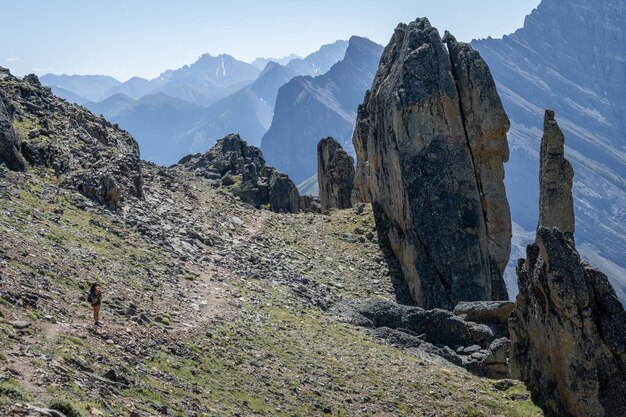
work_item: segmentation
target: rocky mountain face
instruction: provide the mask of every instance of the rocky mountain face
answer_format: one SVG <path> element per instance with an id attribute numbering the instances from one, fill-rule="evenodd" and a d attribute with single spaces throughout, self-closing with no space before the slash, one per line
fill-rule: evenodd
<path id="1" fill-rule="evenodd" d="M 356 182 L 362 197 L 373 203 L 380 231 L 400 262 L 415 302 L 420 306 L 452 310 L 459 301 L 502 300 L 508 297 L 502 276 L 510 251 L 511 225 L 503 181 L 503 163 L 509 158 L 506 137 L 508 122 L 487 66 L 479 55 L 468 44 L 459 44 L 447 33 L 445 42 L 425 18 L 406 25 L 399 25 L 384 53 L 371 89 L 360 108 L 353 140 L 357 155 Z"/>
<path id="2" fill-rule="evenodd" d="M 573 186 L 576 211 L 576 239 L 578 248 L 588 257 L 612 270 L 609 279 L 623 295 L 626 288 L 626 234 L 623 226 L 626 222 L 626 212 L 622 209 L 626 204 L 626 160 L 624 134 L 626 127 L 626 69 L 623 64 L 626 53 L 625 28 L 626 4 L 624 0 L 545 0 L 527 17 L 523 28 L 502 39 L 485 39 L 471 43 L 488 63 L 495 79 L 506 111 L 512 122 L 509 138 L 512 151 L 505 181 L 509 195 L 513 220 L 526 230 L 535 230 L 539 192 L 537 171 L 528 167 L 538 166 L 544 108 L 555 110 L 567 141 L 565 152 L 576 172 Z"/>
<path id="3" fill-rule="evenodd" d="M 105 95 L 107 98 L 118 94 L 122 94 L 136 100 L 155 92 L 169 80 L 174 71 L 168 70 L 157 77 L 153 79 L 149 80 L 139 77 L 133 77 L 126 81 L 118 85 L 112 87 L 105 91 Z"/>
<path id="4" fill-rule="evenodd" d="M 252 61 L 251 64 L 261 70 L 265 69 L 266 66 L 271 62 L 280 64 L 281 65 L 287 65 L 291 61 L 297 59 L 301 59 L 303 58 L 293 53 L 289 55 L 281 58 L 271 58 L 259 57 Z M 340 57 L 338 60 L 342 58 Z"/>
<path id="5" fill-rule="evenodd" d="M 318 144 L 317 151 L 319 195 L 321 204 L 321 210 L 326 211 L 332 208 L 345 209 L 352 207 L 352 199 L 354 188 L 354 177 L 355 173 L 354 160 L 341 146 L 333 137 L 323 138 Z"/>
<path id="6" fill-rule="evenodd" d="M 26 161 L 28 165 L 48 169 L 58 175 L 62 184 L 114 210 L 120 209 L 126 199 L 143 197 L 143 183 L 138 144 L 129 134 L 118 129 L 104 119 L 93 115 L 81 107 L 69 104 L 53 95 L 50 89 L 42 86 L 35 75 L 25 76 L 23 82 L 3 71 L 0 83 L 3 111 L 2 129 L 3 143 L 13 144 L 13 148 L 9 147 L 9 153 L 3 152 L 3 160 L 10 169 L 23 169 L 25 165 L 19 161 Z M 12 132 L 17 132 L 21 157 L 15 153 L 15 137 Z"/>
<path id="7" fill-rule="evenodd" d="M 555 227 L 568 236 L 573 240 L 575 227 L 575 222 L 572 189 L 574 173 L 569 161 L 564 156 L 564 136 L 556 121 L 554 111 L 546 110 L 544 122 L 544 134 L 541 141 L 540 164 L 539 225 L 550 229 Z"/>
<path id="8" fill-rule="evenodd" d="M 258 208 L 266 206 L 271 210 L 278 213 L 297 213 L 301 210 L 300 196 L 294 183 L 284 174 L 272 167 L 266 166 L 262 153 L 257 147 L 250 146 L 237 135 L 233 134 L 225 137 L 217 142 L 215 146 L 204 154 L 190 155 L 182 159 L 178 164 L 211 181 L 215 187 L 227 187 L 244 202 Z"/>
<path id="9" fill-rule="evenodd" d="M 279 89 L 274 115 L 270 129 L 262 138 L 261 148 L 269 163 L 288 174 L 297 183 L 305 180 L 316 174 L 316 147 L 319 140 L 330 135 L 343 144 L 348 143 L 353 130 L 357 107 L 370 85 L 377 68 L 382 50 L 381 46 L 364 38 L 352 37 L 343 60 L 336 64 L 325 74 L 314 78 L 308 77 L 296 77 Z"/>

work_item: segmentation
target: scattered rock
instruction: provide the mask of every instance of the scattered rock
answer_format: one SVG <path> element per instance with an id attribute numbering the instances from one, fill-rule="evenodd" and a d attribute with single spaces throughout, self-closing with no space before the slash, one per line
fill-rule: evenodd
<path id="1" fill-rule="evenodd" d="M 367 300 L 339 303 L 330 310 L 341 319 L 354 325 L 374 330 L 375 335 L 386 340 L 393 345 L 404 348 L 420 347 L 424 350 L 442 357 L 479 375 L 497 378 L 506 377 L 508 373 L 507 366 L 508 339 L 501 337 L 503 331 L 499 329 L 493 330 L 489 326 L 468 321 L 445 310 L 425 310 L 421 308 L 401 305 L 386 301 Z"/>

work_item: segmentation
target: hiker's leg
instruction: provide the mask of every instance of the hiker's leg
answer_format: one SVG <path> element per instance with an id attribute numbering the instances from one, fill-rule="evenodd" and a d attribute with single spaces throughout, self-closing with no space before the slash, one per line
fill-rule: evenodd
<path id="1" fill-rule="evenodd" d="M 99 320 L 100 305 L 95 305 L 97 306 L 93 306 L 94 318 L 94 319 L 97 323 Z"/>

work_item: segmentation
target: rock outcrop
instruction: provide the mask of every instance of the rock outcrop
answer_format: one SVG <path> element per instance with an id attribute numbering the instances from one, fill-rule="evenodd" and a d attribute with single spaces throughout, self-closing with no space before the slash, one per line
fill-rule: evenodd
<path id="1" fill-rule="evenodd" d="M 352 196 L 354 188 L 354 177 L 355 173 L 354 160 L 341 146 L 333 137 L 323 138 L 318 144 L 317 149 L 319 196 L 320 196 L 322 212 L 332 208 L 343 209 L 347 209 L 352 207 Z"/>
<path id="2" fill-rule="evenodd" d="M 502 274 L 510 253 L 511 226 L 508 206 L 503 184 L 503 163 L 509 158 L 506 137 L 508 122 L 487 65 L 469 45 L 457 43 L 451 35 L 446 36 L 447 48 L 436 29 L 424 18 L 406 25 L 399 25 L 385 50 L 372 87 L 359 109 L 353 141 L 357 155 L 356 182 L 362 197 L 373 202 L 380 237 L 386 240 L 399 260 L 415 302 L 422 307 L 452 309 L 460 301 L 500 300 L 508 298 Z"/>
<path id="3" fill-rule="evenodd" d="M 509 326 L 511 341 L 510 362 L 511 376 L 527 383 L 543 401 L 547 409 L 558 416 L 618 417 L 626 415 L 626 314 L 606 276 L 581 260 L 570 239 L 557 229 L 538 228 L 536 243 L 527 247 L 527 259 L 518 261 L 518 282 L 520 291 Z"/>
<path id="4" fill-rule="evenodd" d="M 70 104 L 54 96 L 49 88 L 42 86 L 35 74 L 28 75 L 20 81 L 5 70 L 1 70 L 0 75 L 0 158 L 10 169 L 20 170 L 25 168 L 24 161 L 34 167 L 50 169 L 59 179 L 62 184 L 113 210 L 120 209 L 128 197 L 143 198 L 143 179 L 138 144 L 129 134 L 79 106 Z"/>
<path id="5" fill-rule="evenodd" d="M 544 132 L 541 142 L 540 162 L 539 227 L 543 226 L 549 229 L 556 227 L 573 241 L 575 228 L 575 221 L 572 190 L 574 172 L 571 164 L 564 158 L 564 136 L 555 119 L 555 113 L 551 110 L 546 110 L 544 121 Z"/>
<path id="6" fill-rule="evenodd" d="M 19 144 L 17 135 L 12 126 L 13 114 L 13 109 L 9 100 L 1 90 L 0 92 L 0 164 L 4 163 L 10 169 L 16 171 L 21 171 L 26 168 L 26 164 L 19 151 Z"/>
<path id="7" fill-rule="evenodd" d="M 496 378 L 508 377 L 508 364 L 507 355 L 509 346 L 506 323 L 489 320 L 471 320 L 464 316 L 458 316 L 451 312 L 443 310 L 425 310 L 421 308 L 402 305 L 386 301 L 368 300 L 360 300 L 339 304 L 333 307 L 333 312 L 342 320 L 358 326 L 374 330 L 374 335 L 400 348 L 418 348 L 439 356 L 478 375 Z M 477 304 L 472 309 L 476 312 L 489 306 Z"/>
<path id="8" fill-rule="evenodd" d="M 185 169 L 193 171 L 214 182 L 216 186 L 229 187 L 243 202 L 258 208 L 266 206 L 275 212 L 285 212 L 294 213 L 300 211 L 301 202 L 297 188 L 287 175 L 266 164 L 262 153 L 259 148 L 248 145 L 238 134 L 231 134 L 218 141 L 216 145 L 204 154 L 189 155 L 177 163 Z"/>

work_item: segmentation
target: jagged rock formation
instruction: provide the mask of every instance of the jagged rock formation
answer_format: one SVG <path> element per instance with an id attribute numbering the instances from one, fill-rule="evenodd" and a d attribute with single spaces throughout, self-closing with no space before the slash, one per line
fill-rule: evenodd
<path id="1" fill-rule="evenodd" d="M 76 190 L 112 210 L 121 208 L 125 199 L 132 197 L 143 198 L 143 181 L 137 142 L 130 135 L 84 109 L 66 102 L 54 96 L 49 88 L 43 87 L 35 75 L 27 75 L 22 82 L 4 70 L 0 79 L 0 113 L 2 132 L 2 145 L 12 143 L 13 147 L 2 147 L 2 158 L 12 169 L 24 169 L 24 160 L 32 166 L 50 169 L 58 176 L 63 185 Z M 19 154 L 15 153 L 17 140 L 19 140 Z"/>
<path id="2" fill-rule="evenodd" d="M 572 190 L 574 171 L 570 164 L 564 157 L 564 136 L 555 119 L 554 111 L 546 109 L 544 121 L 544 132 L 541 142 L 540 164 L 539 225 L 549 229 L 556 227 L 572 239 L 574 238 L 575 222 Z"/>
<path id="3" fill-rule="evenodd" d="M 354 177 L 355 173 L 354 160 L 341 146 L 333 137 L 323 138 L 318 144 L 317 149 L 319 196 L 321 203 L 321 210 L 325 211 L 332 208 L 345 209 L 352 207 L 352 197 L 354 186 Z"/>
<path id="4" fill-rule="evenodd" d="M 207 152 L 203 154 L 190 155 L 182 159 L 178 164 L 185 168 L 214 181 L 216 185 L 229 187 L 244 202 L 258 208 L 267 205 L 273 212 L 287 212 L 294 213 L 300 211 L 300 198 L 297 188 L 287 175 L 265 164 L 265 160 L 259 148 L 248 145 L 238 134 L 231 134 L 218 141 L 216 145 Z"/>
<path id="5" fill-rule="evenodd" d="M 539 227 L 535 244 L 528 246 L 526 260 L 520 259 L 518 263 L 518 281 L 520 293 L 509 326 L 511 338 L 510 364 L 512 376 L 526 382 L 544 402 L 548 410 L 560 416 L 616 417 L 626 415 L 626 314 L 606 276 L 581 260 L 571 241 L 559 230 Z"/>
<path id="6" fill-rule="evenodd" d="M 507 337 L 507 324 L 498 319 L 493 319 L 493 310 L 484 314 L 478 313 L 474 320 L 443 310 L 425 310 L 421 308 L 397 304 L 385 301 L 367 300 L 361 300 L 339 304 L 332 309 L 333 313 L 343 320 L 358 326 L 373 329 L 376 336 L 388 340 L 391 344 L 404 348 L 419 348 L 442 357 L 456 365 L 461 366 L 479 375 L 497 378 L 505 377 L 509 374 L 507 356 L 509 344 Z M 476 312 L 491 308 L 491 306 L 476 304 L 472 309 Z"/>
<path id="7" fill-rule="evenodd" d="M 497 300 L 508 299 L 502 275 L 509 256 L 511 233 L 510 217 L 503 186 L 503 164 L 508 158 L 506 139 L 508 122 L 487 65 L 469 45 L 457 43 L 451 35 L 446 37 L 447 49 L 437 31 L 425 18 L 406 25 L 399 25 L 384 53 L 371 90 L 360 107 L 353 141 L 357 154 L 356 182 L 362 196 L 373 202 L 380 236 L 390 245 L 400 262 L 414 299 L 420 307 L 453 309 L 459 301 Z"/>

